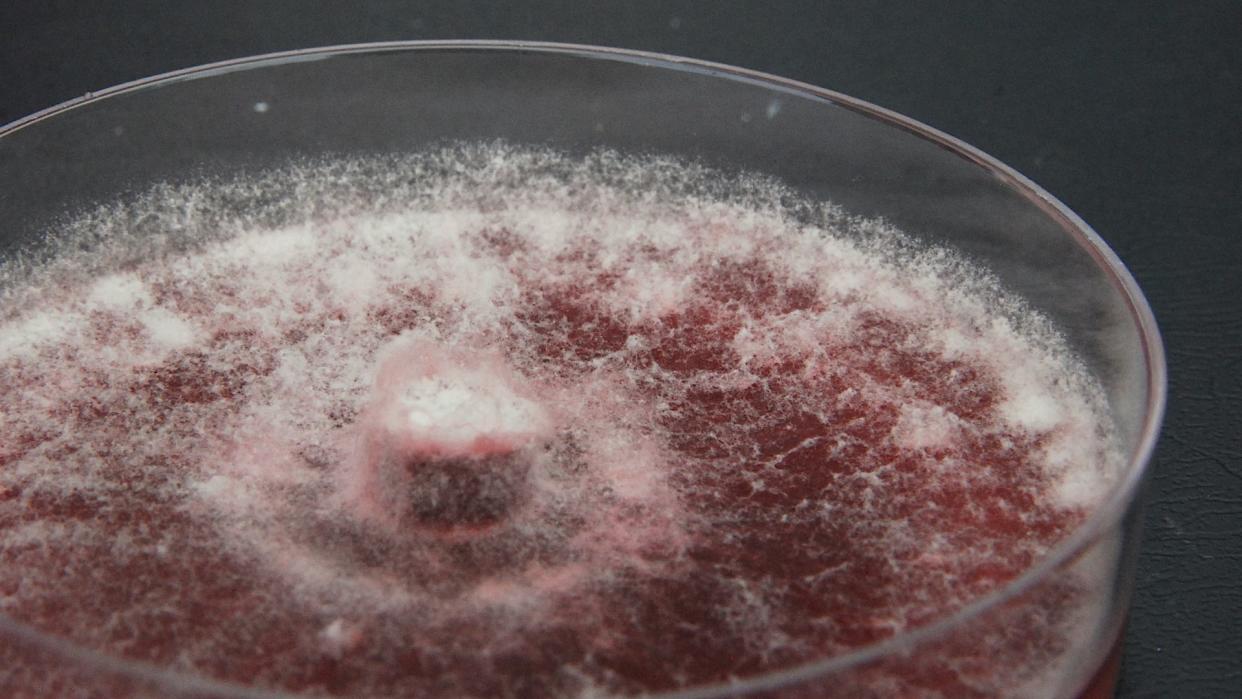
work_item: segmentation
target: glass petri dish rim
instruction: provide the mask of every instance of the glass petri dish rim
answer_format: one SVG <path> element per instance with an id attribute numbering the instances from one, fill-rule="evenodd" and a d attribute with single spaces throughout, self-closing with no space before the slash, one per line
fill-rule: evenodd
<path id="1" fill-rule="evenodd" d="M 788 78 L 714 62 L 653 52 L 578 44 L 513 40 L 418 40 L 335 45 L 264 54 L 211 63 L 156 75 L 87 94 L 0 126 L 0 139 L 72 110 L 137 91 L 244 70 L 365 53 L 476 51 L 557 54 L 589 60 L 610 60 L 740 82 L 839 106 L 929 141 L 989 172 L 1049 216 L 1093 259 L 1125 301 L 1139 333 L 1147 368 L 1147 403 L 1137 445 L 1128 456 L 1122 479 L 1098 508 L 1066 538 L 1056 544 L 1042 559 L 1010 582 L 941 619 L 908 632 L 837 655 L 748 678 L 651 695 L 660 699 L 702 699 L 774 689 L 812 680 L 900 652 L 948 632 L 1022 594 L 1082 552 L 1119 522 L 1137 497 L 1148 471 L 1166 408 L 1167 396 L 1167 369 L 1164 348 L 1154 314 L 1130 271 L 1098 234 L 1078 215 L 1033 181 L 980 150 L 944 132 L 893 111 L 841 93 Z M 108 655 L 47 634 L 0 614 L 0 633 L 91 668 L 174 689 L 256 699 L 294 699 L 295 694 L 253 688 Z"/>

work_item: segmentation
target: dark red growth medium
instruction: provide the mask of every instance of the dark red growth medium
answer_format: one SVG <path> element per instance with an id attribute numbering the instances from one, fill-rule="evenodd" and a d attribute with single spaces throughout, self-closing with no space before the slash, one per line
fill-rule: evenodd
<path id="1" fill-rule="evenodd" d="M 843 232 L 794 226 L 780 213 L 704 199 L 649 199 L 637 210 L 620 188 L 598 184 L 567 190 L 533 183 L 496 207 L 491 185 L 445 175 L 424 209 L 386 205 L 335 220 L 242 234 L 184 255 L 45 291 L 43 305 L 12 314 L 0 339 L 0 389 L 9 404 L 0 420 L 0 612 L 105 652 L 264 687 L 352 696 L 570 696 L 657 691 L 747 677 L 844 652 L 932 622 L 1016 577 L 1073 528 L 1106 489 L 1116 463 L 1100 392 L 1055 338 L 1018 330 L 1022 308 L 935 250 L 896 264 L 880 242 L 861 245 Z M 1005 618 L 907 663 L 886 664 L 833 680 L 859 694 L 984 696 L 1053 679 L 1091 629 L 1095 579 L 1068 575 Z M 36 675 L 0 668 L 0 679 L 36 696 Z M 499 153 L 490 168 L 520 172 L 526 157 Z"/>

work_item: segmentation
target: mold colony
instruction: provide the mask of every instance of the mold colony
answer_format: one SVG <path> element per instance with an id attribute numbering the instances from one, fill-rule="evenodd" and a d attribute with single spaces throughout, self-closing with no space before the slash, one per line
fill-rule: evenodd
<path id="1" fill-rule="evenodd" d="M 111 654 L 258 686 L 354 696 L 570 696 L 664 690 L 745 677 L 854 649 L 936 620 L 1017 576 L 1075 526 L 1107 489 L 1119 465 L 1102 393 L 1046 322 L 950 252 L 921 246 L 880 224 L 796 201 L 776 184 L 669 161 L 597 154 L 583 159 L 492 144 L 399 159 L 310 164 L 242 182 L 166 188 L 78 221 L 63 248 L 89 231 L 104 242 L 37 266 L 8 265 L 0 362 L 0 613 Z M 1034 681 L 1069 646 L 1081 584 L 1066 578 L 1054 601 L 1024 619 L 1021 642 L 874 679 L 877 685 L 956 697 Z M 38 682 L 16 668 L 10 682 Z"/>

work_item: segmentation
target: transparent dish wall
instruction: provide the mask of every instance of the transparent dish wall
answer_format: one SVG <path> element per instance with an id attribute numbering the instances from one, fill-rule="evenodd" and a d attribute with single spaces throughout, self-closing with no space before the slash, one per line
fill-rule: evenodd
<path id="1" fill-rule="evenodd" d="M 992 271 L 1004 285 L 1051 319 L 1103 384 L 1128 461 L 1116 488 L 1084 524 L 1021 577 L 949 617 L 843 655 L 712 685 L 680 688 L 678 696 L 934 695 L 938 676 L 947 671 L 971 673 L 984 696 L 1029 691 L 1077 697 L 1113 651 L 1122 629 L 1133 579 L 1144 475 L 1163 407 L 1164 359 L 1150 310 L 1123 266 L 1082 221 L 1021 176 L 954 139 L 870 105 L 803 85 L 736 69 L 668 57 L 583 47 L 495 43 L 429 43 L 333 48 L 252 59 L 201 68 L 125 86 L 35 115 L 0 132 L 0 226 L 5 254 L 31 246 L 69 217 L 163 184 L 230 179 L 318 159 L 416 153 L 454 142 L 492 142 L 551 147 L 574 157 L 605 148 L 625 153 L 668 155 L 728 172 L 756 172 L 776 178 L 804 198 L 835 203 L 853 216 L 881 219 L 921 239 L 954 249 Z M 57 677 L 52 689 L 73 696 L 92 688 L 106 696 L 280 696 L 278 688 L 232 685 L 183 671 L 99 654 L 0 615 L 0 654 L 23 676 Z M 989 668 L 989 648 L 1022 655 L 1023 627 L 1055 598 L 1067 576 L 1095 581 L 1074 638 L 1058 649 L 1032 648 L 1042 659 L 1041 683 L 1014 688 L 1003 669 Z"/>

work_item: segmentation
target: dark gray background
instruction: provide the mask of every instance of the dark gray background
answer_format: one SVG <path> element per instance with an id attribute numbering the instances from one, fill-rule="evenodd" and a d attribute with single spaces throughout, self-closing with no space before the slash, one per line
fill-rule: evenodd
<path id="1" fill-rule="evenodd" d="M 319 45 L 398 39 L 517 38 L 600 44 L 673 53 L 758 69 L 841 91 L 914 117 L 978 146 L 1037 181 L 1083 216 L 1117 250 L 1147 292 L 1163 329 L 1170 356 L 1172 398 L 1155 472 L 1135 603 L 1126 642 L 1120 697 L 1242 697 L 1242 443 L 1235 424 L 1242 397 L 1242 322 L 1236 301 L 1242 288 L 1242 3 L 1205 0 L 1186 2 L 993 1 L 957 0 L 890 2 L 589 2 L 574 0 L 503 4 L 461 0 L 442 2 L 118 2 L 0 2 L 0 123 L 113 84 L 210 61 Z"/>

